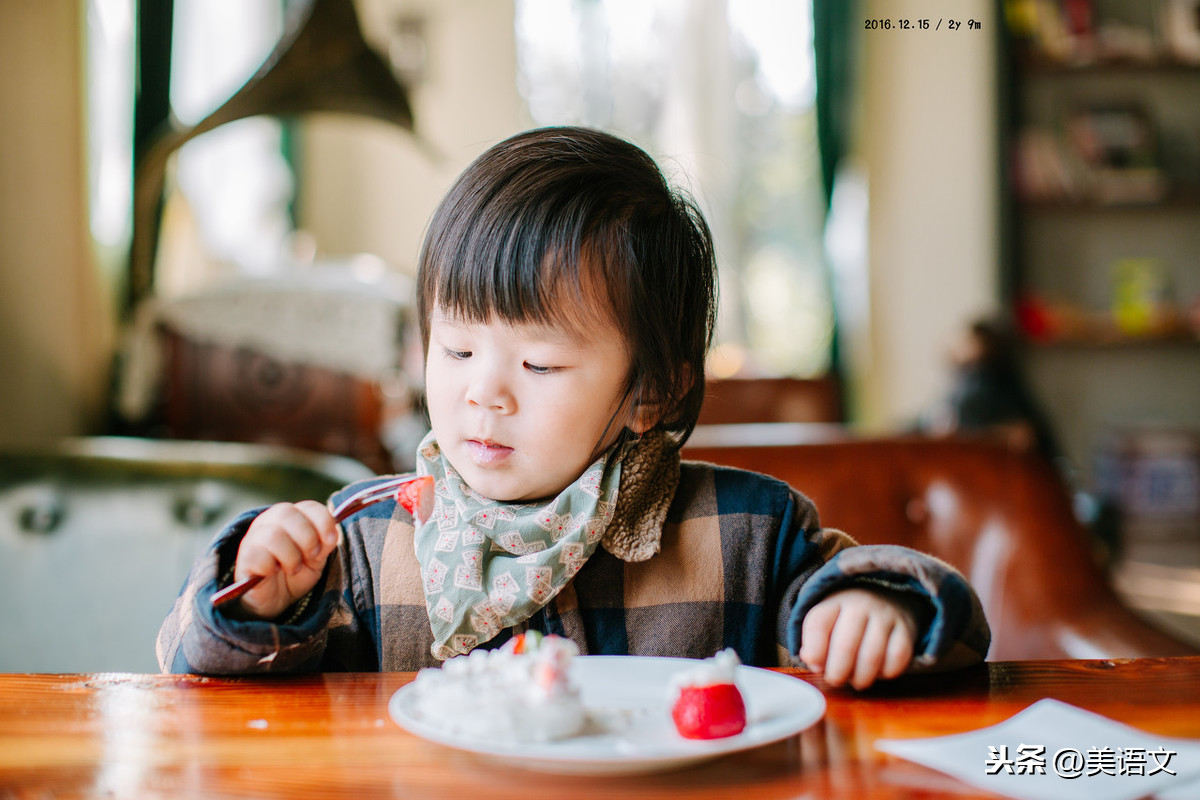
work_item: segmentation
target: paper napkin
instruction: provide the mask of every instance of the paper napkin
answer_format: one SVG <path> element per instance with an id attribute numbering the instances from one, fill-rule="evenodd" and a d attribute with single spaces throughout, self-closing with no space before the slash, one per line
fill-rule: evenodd
<path id="1" fill-rule="evenodd" d="M 1200 740 L 1160 737 L 1056 700 L 1044 698 L 997 725 L 961 734 L 921 739 L 880 739 L 874 744 L 878 750 L 942 771 L 976 787 L 1021 800 L 1130 800 L 1154 795 L 1159 800 L 1197 800 L 1200 796 Z"/>

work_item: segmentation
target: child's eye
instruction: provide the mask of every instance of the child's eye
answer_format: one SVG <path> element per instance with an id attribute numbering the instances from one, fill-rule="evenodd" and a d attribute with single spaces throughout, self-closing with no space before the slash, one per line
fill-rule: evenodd
<path id="1" fill-rule="evenodd" d="M 524 361 L 524 367 L 535 374 L 551 374 L 558 371 L 558 367 L 543 366 Z"/>
<path id="2" fill-rule="evenodd" d="M 451 359 L 460 360 L 464 360 L 468 358 L 472 355 L 471 351 L 462 351 L 445 348 L 445 355 Z"/>

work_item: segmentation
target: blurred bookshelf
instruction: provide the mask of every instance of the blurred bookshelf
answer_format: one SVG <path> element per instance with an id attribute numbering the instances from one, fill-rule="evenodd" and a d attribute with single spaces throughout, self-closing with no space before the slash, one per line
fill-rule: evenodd
<path id="1" fill-rule="evenodd" d="M 1170 546 L 1200 553 L 1200 348 L 1200 0 L 1005 0 L 1002 6 L 1003 32 L 1000 115 L 1003 140 L 1003 288 L 1022 343 L 1022 366 L 1084 488 L 1120 506 L 1127 485 L 1169 467 L 1176 524 Z M 1143 535 L 1134 515 L 1125 513 L 1123 528 L 1127 540 Z M 1128 446 L 1152 436 L 1158 450 Z M 1163 460 L 1163 442 L 1173 442 L 1169 464 Z"/>

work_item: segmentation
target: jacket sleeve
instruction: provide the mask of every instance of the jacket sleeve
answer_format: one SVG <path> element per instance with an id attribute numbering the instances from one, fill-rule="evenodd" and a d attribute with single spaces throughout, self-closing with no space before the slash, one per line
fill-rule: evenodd
<path id="1" fill-rule="evenodd" d="M 162 672 L 242 675 L 275 672 L 301 672 L 321 670 L 371 670 L 379 668 L 373 663 L 337 663 L 342 660 L 335 652 L 326 652 L 333 626 L 333 637 L 342 643 L 355 640 L 356 616 L 347 606 L 348 579 L 342 565 L 347 562 L 347 536 L 341 535 L 338 548 L 327 561 L 324 575 L 309 595 L 273 621 L 236 619 L 211 605 L 212 595 L 229 583 L 239 544 L 261 508 L 245 512 L 223 529 L 192 567 L 181 592 L 160 629 L 156 645 L 157 658 Z M 341 648 L 352 653 L 374 653 L 374 648 Z"/>
<path id="2" fill-rule="evenodd" d="M 874 587 L 914 596 L 926 606 L 927 613 L 922 618 L 910 671 L 953 669 L 983 661 L 990 644 L 990 631 L 979 598 L 964 577 L 950 565 L 932 556 L 899 545 L 858 545 L 843 548 L 805 580 L 798 593 L 787 624 L 787 649 L 793 656 L 799 651 L 804 615 L 820 600 L 838 590 L 857 587 Z"/>

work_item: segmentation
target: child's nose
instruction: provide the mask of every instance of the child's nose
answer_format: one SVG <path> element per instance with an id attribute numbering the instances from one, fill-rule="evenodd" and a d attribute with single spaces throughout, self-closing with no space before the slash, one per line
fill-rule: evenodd
<path id="1" fill-rule="evenodd" d="M 471 405 L 502 413 L 511 413 L 515 408 L 515 399 L 506 382 L 498 375 L 491 371 L 484 370 L 473 379 L 468 387 L 466 398 Z"/>

